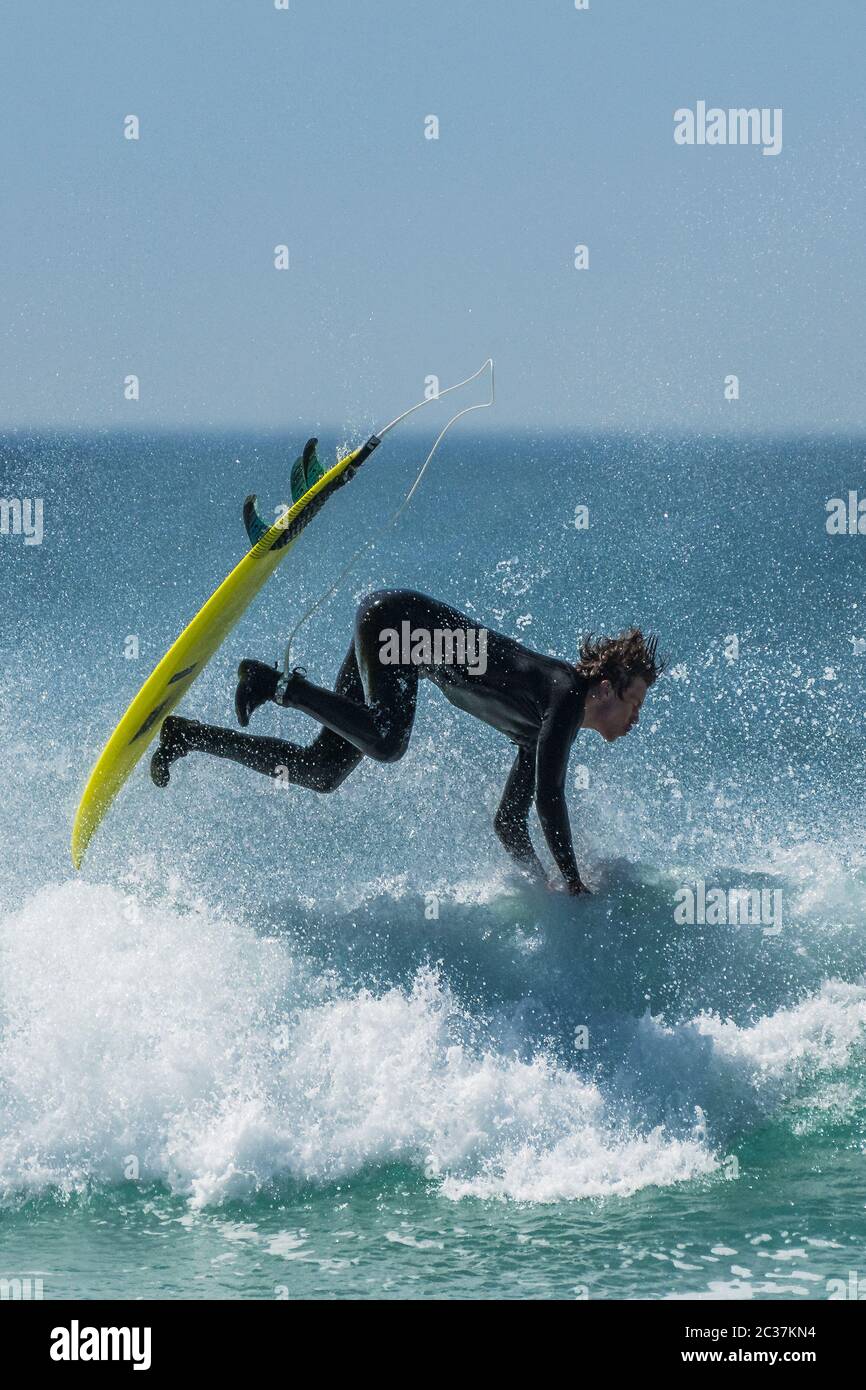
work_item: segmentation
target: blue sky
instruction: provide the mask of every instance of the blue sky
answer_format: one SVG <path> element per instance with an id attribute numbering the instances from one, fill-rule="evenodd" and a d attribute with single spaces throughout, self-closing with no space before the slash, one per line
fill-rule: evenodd
<path id="1" fill-rule="evenodd" d="M 270 0 L 6 1 L 0 98 L 2 328 L 0 332 L 0 426 L 346 427 L 348 433 L 383 421 L 420 396 L 429 373 L 446 383 L 471 373 L 491 352 L 497 360 L 499 427 L 738 430 L 861 429 L 864 397 L 864 54 L 866 9 L 861 0 L 726 0 L 592 0 L 584 13 L 570 0 L 293 0 L 280 12 Z M 674 110 L 702 101 L 721 107 L 782 107 L 783 150 L 773 158 L 752 147 L 682 147 L 673 142 Z M 142 123 L 138 142 L 123 139 L 123 118 L 132 112 Z M 140 376 L 141 400 L 122 399 L 126 373 Z M 272 268 L 277 243 L 290 246 L 290 270 Z M 589 245 L 589 270 L 573 269 L 574 245 Z M 740 400 L 723 399 L 726 374 L 739 375 Z M 439 118 L 439 140 L 424 139 L 426 116 Z"/>

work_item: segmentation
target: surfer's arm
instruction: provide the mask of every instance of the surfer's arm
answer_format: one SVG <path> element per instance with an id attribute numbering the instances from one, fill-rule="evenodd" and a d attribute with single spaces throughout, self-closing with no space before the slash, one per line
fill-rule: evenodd
<path id="1" fill-rule="evenodd" d="M 567 695 L 555 698 L 544 717 L 537 745 L 535 777 L 535 804 L 546 842 L 570 893 L 578 893 L 585 890 L 575 858 L 565 793 L 565 781 L 568 759 L 574 735 L 571 698 Z"/>
<path id="2" fill-rule="evenodd" d="M 544 879 L 544 869 L 532 846 L 527 823 L 529 810 L 532 803 L 535 781 L 535 755 L 532 749 L 521 747 L 518 752 L 506 784 L 494 822 L 495 831 L 502 844 L 523 869 L 529 872 L 535 877 Z"/>

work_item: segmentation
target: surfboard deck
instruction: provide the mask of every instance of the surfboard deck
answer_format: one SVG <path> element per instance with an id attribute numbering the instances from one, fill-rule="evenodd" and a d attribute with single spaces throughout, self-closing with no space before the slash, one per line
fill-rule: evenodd
<path id="1" fill-rule="evenodd" d="M 90 841 L 123 786 L 164 721 L 182 699 L 295 542 L 328 494 L 344 480 L 347 469 L 359 466 L 380 441 L 373 435 L 367 443 L 337 462 L 299 500 L 262 535 L 199 610 L 143 684 L 109 738 L 91 772 L 81 798 L 74 821 L 71 840 L 71 852 L 74 868 L 79 869 Z"/>

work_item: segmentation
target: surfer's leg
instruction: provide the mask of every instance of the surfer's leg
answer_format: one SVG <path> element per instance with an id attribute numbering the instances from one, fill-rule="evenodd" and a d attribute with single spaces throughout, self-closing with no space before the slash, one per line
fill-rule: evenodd
<path id="1" fill-rule="evenodd" d="M 357 689 L 330 691 L 314 684 L 295 671 L 287 682 L 279 702 L 310 715 L 365 755 L 378 761 L 393 762 L 402 757 L 407 749 L 415 714 L 418 677 L 417 666 L 384 664 L 380 659 L 381 632 L 406 616 L 401 610 L 399 620 L 388 610 L 387 603 L 393 595 L 372 595 L 358 608 L 354 645 L 357 676 Z M 351 650 L 343 667 L 350 665 Z"/>
<path id="2" fill-rule="evenodd" d="M 158 786 L 168 785 L 170 764 L 177 758 L 191 752 L 200 752 L 229 759 L 276 780 L 324 792 L 335 790 L 359 763 L 363 756 L 358 750 L 335 734 L 326 729 L 307 747 L 276 738 L 250 735 L 177 717 L 170 716 L 164 723 L 159 746 L 151 761 L 151 775 Z"/>
<path id="3" fill-rule="evenodd" d="M 164 722 L 160 734 L 160 742 L 151 762 L 151 774 L 156 785 L 163 787 L 169 784 L 171 763 L 190 752 L 202 752 L 232 760 L 275 779 L 323 792 L 335 790 L 361 761 L 363 754 L 349 742 L 326 729 L 307 747 L 286 740 L 242 734 L 230 729 L 209 725 L 170 715 Z M 353 646 L 342 665 L 336 684 L 337 691 L 364 698 Z"/>

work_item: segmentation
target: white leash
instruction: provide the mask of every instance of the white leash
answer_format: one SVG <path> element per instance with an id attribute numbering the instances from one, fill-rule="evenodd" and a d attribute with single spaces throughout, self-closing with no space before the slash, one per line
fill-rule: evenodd
<path id="1" fill-rule="evenodd" d="M 493 359 L 489 357 L 478 371 L 464 380 L 440 391 L 436 396 L 426 397 L 393 420 L 376 434 L 380 440 L 391 430 L 420 408 L 474 381 L 489 367 L 490 371 L 490 400 L 463 408 L 452 417 L 441 431 L 410 488 L 398 507 L 379 530 L 356 550 L 330 587 L 321 594 L 304 612 L 289 635 L 285 648 L 283 668 L 283 681 L 289 678 L 291 650 L 294 640 L 299 630 L 308 620 L 337 590 L 363 553 L 374 546 L 385 532 L 395 523 L 406 508 L 419 485 L 439 445 L 451 427 L 463 416 L 475 410 L 488 408 L 495 403 L 495 380 Z"/>

